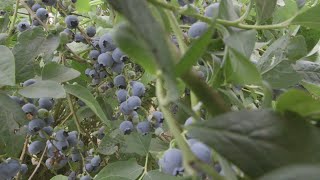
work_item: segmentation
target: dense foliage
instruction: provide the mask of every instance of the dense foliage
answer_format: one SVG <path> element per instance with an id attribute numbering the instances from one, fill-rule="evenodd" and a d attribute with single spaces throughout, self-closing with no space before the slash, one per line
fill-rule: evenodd
<path id="1" fill-rule="evenodd" d="M 0 0 L 0 180 L 14 179 L 91 180 L 154 180 L 203 179 L 224 180 L 257 179 L 261 180 L 320 179 L 320 133 L 319 129 L 320 111 L 320 60 L 319 56 L 320 22 L 320 4 L 316 0 L 102 0 Z"/>

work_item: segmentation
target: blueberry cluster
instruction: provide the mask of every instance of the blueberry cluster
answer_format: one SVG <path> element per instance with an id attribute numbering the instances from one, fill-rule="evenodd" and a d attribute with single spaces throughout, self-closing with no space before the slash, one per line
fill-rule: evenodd
<path id="1" fill-rule="evenodd" d="M 10 179 L 11 179 L 17 175 L 19 171 L 22 174 L 26 174 L 28 168 L 26 164 L 22 164 L 17 160 L 9 158 L 10 159 L 7 159 L 0 164 L 0 179 L 5 179 L 3 180 Z"/>

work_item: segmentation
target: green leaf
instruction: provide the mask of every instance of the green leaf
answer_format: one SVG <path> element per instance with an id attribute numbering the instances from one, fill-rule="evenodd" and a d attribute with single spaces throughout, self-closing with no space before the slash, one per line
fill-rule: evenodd
<path id="1" fill-rule="evenodd" d="M 66 176 L 60 175 L 58 175 L 53 177 L 49 180 L 68 180 L 68 177 Z"/>
<path id="2" fill-rule="evenodd" d="M 46 34 L 42 27 L 37 27 L 30 30 L 25 31 L 19 35 L 17 44 L 13 48 L 12 52 L 13 52 L 15 58 L 16 68 L 16 82 L 22 82 L 33 77 L 35 72 L 34 69 L 34 59 L 39 55 L 43 53 L 46 54 L 53 52 L 58 47 L 59 43 L 56 39 L 51 36 L 47 39 Z"/>
<path id="3" fill-rule="evenodd" d="M 290 41 L 287 47 L 286 52 L 287 55 L 289 60 L 297 60 L 307 55 L 308 54 L 307 45 L 305 39 L 301 34 L 290 39 Z"/>
<path id="4" fill-rule="evenodd" d="M 183 178 L 174 176 L 168 175 L 163 173 L 158 170 L 153 170 L 148 172 L 147 172 L 143 178 L 143 180 L 180 180 Z"/>
<path id="5" fill-rule="evenodd" d="M 89 2 L 91 1 L 87 0 L 77 0 L 77 2 L 75 4 L 76 10 L 79 12 L 85 13 L 89 11 L 90 11 L 90 6 Z"/>
<path id="6" fill-rule="evenodd" d="M 79 76 L 80 76 L 80 72 L 71 68 L 68 68 L 62 65 L 58 64 L 54 62 L 52 62 L 45 65 L 42 71 L 42 80 L 50 80 L 55 81 L 60 83 L 69 81 Z"/>
<path id="7" fill-rule="evenodd" d="M 316 84 L 311 83 L 304 81 L 303 82 L 302 80 L 301 85 L 303 85 L 303 87 L 307 89 L 307 91 L 311 93 L 313 95 L 317 97 L 320 97 L 320 86 Z"/>
<path id="8" fill-rule="evenodd" d="M 320 64 L 318 63 L 307 61 L 300 60 L 302 61 L 297 61 L 295 65 L 294 64 L 294 69 L 303 76 L 304 81 L 315 84 L 320 85 Z"/>
<path id="9" fill-rule="evenodd" d="M 220 154 L 240 168 L 244 173 L 253 178 L 257 178 L 265 173 L 286 165 L 301 163 L 308 163 L 319 162 L 320 158 L 320 152 L 314 150 L 320 148 L 320 133 L 317 128 L 312 125 L 308 122 L 304 120 L 296 114 L 287 114 L 283 116 L 270 110 L 261 110 L 251 111 L 243 110 L 245 111 L 232 112 L 192 125 L 188 132 L 195 138 L 200 140 L 213 148 Z"/>
<path id="10" fill-rule="evenodd" d="M 295 16 L 298 10 L 297 3 L 296 5 L 296 0 L 283 0 L 285 4 L 285 6 L 277 6 L 276 10 L 275 11 L 273 16 L 272 23 L 275 24 L 280 23 L 289 19 Z"/>
<path id="11" fill-rule="evenodd" d="M 0 86 L 3 85 L 11 85 L 11 86 L 15 85 L 15 64 L 14 57 L 10 49 L 5 46 L 0 45 L 0 52 L 1 56 L 0 61 Z"/>
<path id="12" fill-rule="evenodd" d="M 37 80 L 36 83 L 26 87 L 24 87 L 18 91 L 18 93 L 25 97 L 32 98 L 40 98 L 44 97 L 59 98 L 65 98 L 66 96 L 65 90 L 64 90 L 63 86 L 58 83 L 54 81 L 48 80 Z"/>
<path id="13" fill-rule="evenodd" d="M 262 83 L 261 76 L 256 67 L 251 61 L 238 52 L 230 48 L 226 64 L 225 63 L 225 68 L 226 78 L 228 82 L 232 82 L 232 83 L 244 85 L 245 84 L 260 84 Z"/>
<path id="14" fill-rule="evenodd" d="M 207 46 L 210 44 L 212 35 L 215 31 L 214 24 L 210 26 L 209 26 L 208 30 L 202 36 L 196 40 L 192 44 L 183 56 L 179 61 L 179 62 L 175 67 L 176 76 L 179 76 L 191 69 L 192 67 L 207 50 Z"/>
<path id="15" fill-rule="evenodd" d="M 109 156 L 113 154 L 118 151 L 119 147 L 116 145 L 118 142 L 118 141 L 109 136 L 105 136 L 101 141 L 99 145 L 97 150 L 98 150 L 99 153 L 105 155 L 109 155 Z"/>
<path id="16" fill-rule="evenodd" d="M 19 104 L 18 104 L 8 96 L 0 91 L 0 125 L 1 123 L 0 130 L 0 154 L 6 153 L 8 156 L 17 157 L 20 153 L 23 146 L 24 139 L 24 135 L 22 129 L 19 128 L 27 122 L 25 114 L 22 110 Z"/>
<path id="17" fill-rule="evenodd" d="M 99 104 L 94 97 L 87 88 L 84 87 L 79 85 L 65 85 L 64 87 L 66 92 L 72 95 L 77 97 L 84 102 L 87 106 L 91 108 L 91 109 L 101 120 L 101 121 L 107 125 L 110 125 L 110 123 L 107 117 Z"/>
<path id="18" fill-rule="evenodd" d="M 280 96 L 277 101 L 276 106 L 276 110 L 280 112 L 284 112 L 289 111 L 297 113 L 302 116 L 309 116 L 320 111 L 319 106 L 320 108 L 320 101 L 315 99 L 308 93 L 300 90 L 292 89 L 285 93 Z"/>
<path id="19" fill-rule="evenodd" d="M 142 166 L 138 165 L 135 159 L 131 159 L 127 161 L 120 161 L 112 163 L 109 164 L 100 171 L 97 175 L 95 179 L 96 180 L 110 180 L 123 179 L 136 180 L 142 172 L 142 171 L 144 168 Z"/>
<path id="20" fill-rule="evenodd" d="M 267 20 L 272 17 L 274 11 L 277 3 L 277 0 L 267 0 L 269 1 L 263 0 L 255 0 L 256 9 L 257 15 L 257 19 L 260 24 L 265 22 Z"/>
<path id="21" fill-rule="evenodd" d="M 15 2 L 16 1 L 8 0 L 1 0 L 0 2 L 0 6 L 2 10 L 11 10 L 12 9 Z"/>
<path id="22" fill-rule="evenodd" d="M 235 50 L 243 55 L 245 57 L 249 59 L 254 49 L 256 41 L 256 36 L 257 32 L 254 30 L 243 30 L 232 33 L 230 36 L 229 36 L 224 39 L 225 44 L 229 47 Z"/>
<path id="23" fill-rule="evenodd" d="M 236 12 L 235 9 L 234 5 L 232 0 L 222 0 L 224 1 L 220 1 L 219 9 L 219 13 L 218 17 L 222 19 L 229 20 L 235 20 L 239 17 Z"/>
<path id="24" fill-rule="evenodd" d="M 149 151 L 151 139 L 151 134 L 146 135 L 142 135 L 138 133 L 132 133 L 129 135 L 124 136 L 125 142 L 125 144 L 122 148 L 123 152 L 128 153 L 136 153 L 142 156 L 145 156 Z"/>
<path id="25" fill-rule="evenodd" d="M 147 49 L 146 45 L 143 41 L 139 40 L 137 36 L 133 31 L 131 27 L 127 24 L 121 24 L 117 26 L 116 25 L 113 35 L 113 37 L 116 43 L 121 49 L 124 52 L 137 63 L 141 65 L 147 72 L 151 74 L 155 74 L 156 72 L 156 66 L 155 61 L 153 56 Z"/>
<path id="26" fill-rule="evenodd" d="M 269 71 L 265 73 L 262 75 L 263 79 L 269 83 L 272 87 L 273 88 L 287 88 L 294 85 L 298 83 L 302 80 L 302 76 L 294 70 L 293 66 L 292 65 L 289 60 L 285 60 L 279 63 L 279 64 Z"/>
<path id="27" fill-rule="evenodd" d="M 293 19 L 292 24 L 295 24 L 305 26 L 310 28 L 319 29 L 320 27 L 320 13 L 319 15 L 320 9 L 320 4 L 317 5 L 301 13 Z"/>
<path id="28" fill-rule="evenodd" d="M 320 176 L 320 166 L 316 164 L 308 165 L 310 164 L 298 164 L 300 165 L 295 165 L 283 167 L 266 174 L 258 179 L 259 180 L 299 180 L 306 179 L 306 176 L 308 180 L 318 180 Z"/>

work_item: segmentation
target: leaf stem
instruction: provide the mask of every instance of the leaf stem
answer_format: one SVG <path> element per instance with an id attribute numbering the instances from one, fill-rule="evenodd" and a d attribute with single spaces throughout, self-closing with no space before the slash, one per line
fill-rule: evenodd
<path id="1" fill-rule="evenodd" d="M 80 122 L 78 116 L 77 116 L 72 102 L 71 95 L 69 94 L 67 94 L 67 98 L 70 109 L 74 117 L 74 120 L 76 125 L 79 132 L 79 133 L 83 134 L 83 131 L 81 129 Z"/>
<path id="2" fill-rule="evenodd" d="M 253 4 L 253 0 L 250 0 L 249 4 L 244 14 L 238 19 L 234 21 L 231 21 L 236 24 L 237 24 L 242 22 L 246 19 L 250 12 L 252 8 Z"/>
<path id="3" fill-rule="evenodd" d="M 12 35 L 13 31 L 17 16 L 19 7 L 20 0 L 16 0 L 16 5 L 14 10 L 13 19 L 10 25 L 8 37 L 10 37 Z"/>
<path id="4" fill-rule="evenodd" d="M 148 161 L 149 157 L 149 153 L 147 153 L 146 156 L 144 168 L 144 170 L 142 174 L 138 180 L 142 180 L 145 175 L 147 172 Z"/>

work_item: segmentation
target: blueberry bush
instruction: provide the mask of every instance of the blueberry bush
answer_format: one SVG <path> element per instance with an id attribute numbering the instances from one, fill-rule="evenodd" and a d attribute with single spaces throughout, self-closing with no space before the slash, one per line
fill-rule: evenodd
<path id="1" fill-rule="evenodd" d="M 173 180 L 281 180 L 302 179 L 315 180 L 320 178 L 320 60 L 319 54 L 320 42 L 320 3 L 315 0 L 78 0 L 0 0 L 0 180 L 16 179 L 55 180 L 158 180 L 162 179 Z"/>

